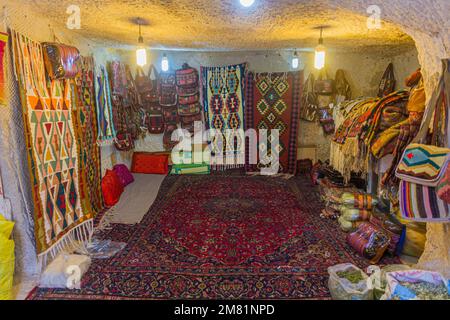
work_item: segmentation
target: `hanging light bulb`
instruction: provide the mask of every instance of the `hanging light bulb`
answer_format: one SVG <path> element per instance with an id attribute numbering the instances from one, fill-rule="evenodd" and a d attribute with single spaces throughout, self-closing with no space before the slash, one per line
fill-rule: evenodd
<path id="1" fill-rule="evenodd" d="M 315 48 L 315 60 L 314 65 L 316 69 L 321 70 L 325 65 L 326 49 L 324 45 L 323 44 L 323 39 L 322 35 L 323 29 L 321 26 L 320 31 L 319 45 Z"/>
<path id="2" fill-rule="evenodd" d="M 241 5 L 245 7 L 249 7 L 253 5 L 255 1 L 256 0 L 240 0 Z"/>
<path id="3" fill-rule="evenodd" d="M 161 62 L 161 67 L 163 72 L 167 72 L 169 69 L 169 61 L 166 55 L 167 54 L 164 54 Z"/>
<path id="4" fill-rule="evenodd" d="M 136 51 L 136 61 L 138 66 L 142 67 L 146 65 L 147 63 L 147 53 L 143 43 L 143 38 L 141 32 L 141 24 L 139 21 L 139 34 L 138 43 L 139 43 L 138 47 Z"/>
<path id="5" fill-rule="evenodd" d="M 299 59 L 297 53 L 297 51 L 295 51 L 292 59 L 292 67 L 293 69 L 297 69 L 299 65 Z"/>

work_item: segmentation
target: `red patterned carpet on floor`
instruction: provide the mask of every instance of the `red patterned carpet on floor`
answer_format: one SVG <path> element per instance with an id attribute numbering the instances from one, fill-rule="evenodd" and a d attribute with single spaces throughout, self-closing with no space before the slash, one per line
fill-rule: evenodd
<path id="1" fill-rule="evenodd" d="M 266 177 L 230 176 L 212 176 L 169 176 L 164 181 L 156 201 L 141 223 L 135 226 L 114 225 L 112 229 L 101 234 L 103 238 L 127 242 L 127 247 L 113 258 L 106 260 L 95 260 L 82 280 L 82 290 L 36 289 L 30 294 L 29 299 L 273 299 L 329 299 L 327 267 L 339 263 L 350 262 L 365 268 L 369 263 L 356 254 L 345 242 L 345 234 L 339 231 L 336 222 L 319 218 L 322 207 L 316 190 L 306 178 L 295 178 L 288 180 Z M 386 264 L 396 262 L 396 258 L 386 258 L 381 262 Z"/>

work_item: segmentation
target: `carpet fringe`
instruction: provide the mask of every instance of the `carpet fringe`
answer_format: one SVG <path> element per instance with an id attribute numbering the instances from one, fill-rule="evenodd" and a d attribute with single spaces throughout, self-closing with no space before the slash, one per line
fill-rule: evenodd
<path id="1" fill-rule="evenodd" d="M 38 272 L 42 273 L 49 263 L 55 259 L 60 253 L 64 252 L 71 253 L 75 251 L 83 252 L 87 252 L 86 245 L 88 243 L 91 241 L 94 230 L 94 219 L 88 219 L 77 226 L 73 228 L 48 249 L 38 255 Z"/>

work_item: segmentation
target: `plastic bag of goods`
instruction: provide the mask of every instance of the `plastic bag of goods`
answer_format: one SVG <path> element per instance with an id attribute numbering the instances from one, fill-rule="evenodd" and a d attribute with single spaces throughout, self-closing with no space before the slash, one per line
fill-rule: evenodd
<path id="1" fill-rule="evenodd" d="M 369 287 L 368 282 L 369 277 L 360 269 L 354 265 L 349 263 L 346 263 L 333 266 L 328 268 L 329 278 L 328 284 L 331 295 L 334 300 L 372 300 L 372 291 Z"/>
<path id="2" fill-rule="evenodd" d="M 387 284 L 385 293 L 382 297 L 383 300 L 450 300 L 450 287 L 449 280 L 445 279 L 440 273 L 421 270 L 408 270 L 402 271 L 390 272 L 386 274 Z"/>
<path id="3" fill-rule="evenodd" d="M 370 218 L 370 222 L 375 225 L 383 229 L 384 232 L 389 235 L 390 239 L 390 243 L 387 249 L 387 252 L 392 255 L 399 255 L 403 247 L 406 231 L 405 225 L 402 224 L 394 215 L 386 213 L 381 212 L 375 209 Z"/>
<path id="4" fill-rule="evenodd" d="M 378 201 L 378 200 L 374 198 L 370 195 L 369 194 L 355 193 L 349 193 L 347 192 L 342 194 L 341 199 L 341 203 L 345 205 L 351 206 L 355 208 L 362 209 L 370 210 L 375 206 L 377 205 Z"/>
<path id="5" fill-rule="evenodd" d="M 369 220 L 371 213 L 372 212 L 364 209 L 359 209 L 351 208 L 347 206 L 342 206 L 340 207 L 341 215 L 348 221 L 365 221 Z"/>
<path id="6" fill-rule="evenodd" d="M 403 219 L 401 216 L 400 212 L 396 213 L 396 217 L 399 221 L 401 223 L 406 226 L 405 236 L 405 240 L 402 249 L 402 254 L 410 256 L 419 258 L 422 254 L 424 250 L 426 239 L 426 223 L 420 222 L 415 222 Z"/>
<path id="7" fill-rule="evenodd" d="M 367 273 L 371 275 L 369 277 L 372 284 L 373 296 L 375 300 L 380 300 L 383 295 L 385 294 L 387 282 L 386 275 L 389 272 L 409 270 L 412 268 L 407 265 L 399 264 L 392 265 L 388 265 L 380 269 L 381 268 L 375 265 L 372 265 L 367 268 Z"/>
<path id="8" fill-rule="evenodd" d="M 83 255 L 61 253 L 48 265 L 40 279 L 39 287 L 44 288 L 58 288 L 79 289 L 82 277 L 89 268 L 91 261 L 90 257 Z"/>
<path id="9" fill-rule="evenodd" d="M 357 229 L 362 223 L 362 221 L 350 221 L 346 220 L 343 216 L 340 216 L 338 220 L 340 227 L 344 232 L 349 232 Z"/>
<path id="10" fill-rule="evenodd" d="M 15 259 L 14 252 L 14 241 L 10 239 L 14 224 L 13 222 L 6 220 L 0 213 L 0 300 L 9 300 L 13 299 L 12 293 L 13 281 Z"/>
<path id="11" fill-rule="evenodd" d="M 368 222 L 365 222 L 360 225 L 358 229 L 347 236 L 347 243 L 352 247 L 362 256 L 369 260 L 371 264 L 376 264 L 382 257 L 384 253 L 389 245 L 390 241 L 390 237 L 379 227 Z"/>

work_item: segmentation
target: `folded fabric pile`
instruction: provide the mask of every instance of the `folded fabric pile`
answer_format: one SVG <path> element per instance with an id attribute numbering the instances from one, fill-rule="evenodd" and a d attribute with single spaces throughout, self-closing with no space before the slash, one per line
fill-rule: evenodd
<path id="1" fill-rule="evenodd" d="M 353 230 L 359 226 L 363 221 L 367 221 L 370 219 L 374 206 L 379 202 L 371 196 L 372 195 L 361 193 L 362 192 L 352 193 L 347 192 L 342 194 L 340 201 L 341 205 L 340 210 L 339 224 L 342 230 L 346 232 Z"/>
<path id="2" fill-rule="evenodd" d="M 343 175 L 345 180 L 349 180 L 352 172 L 366 173 L 368 170 L 368 157 L 370 153 L 376 151 L 376 155 L 382 156 L 392 152 L 395 146 L 396 138 L 400 132 L 400 124 L 407 119 L 408 114 L 406 110 L 406 105 L 408 101 L 409 92 L 404 90 L 400 90 L 381 98 L 361 98 L 357 100 L 347 102 L 340 106 L 340 110 L 346 114 L 345 118 L 337 129 L 332 140 L 330 160 L 333 167 Z M 376 148 L 372 151 L 372 147 L 376 142 Z"/>
<path id="3" fill-rule="evenodd" d="M 321 199 L 325 203 L 325 207 L 322 211 L 320 216 L 323 218 L 337 219 L 339 217 L 342 204 L 341 199 L 343 193 L 350 192 L 359 192 L 355 187 L 348 187 L 336 185 L 332 183 L 329 179 L 325 178 L 319 180 L 319 187 Z"/>

